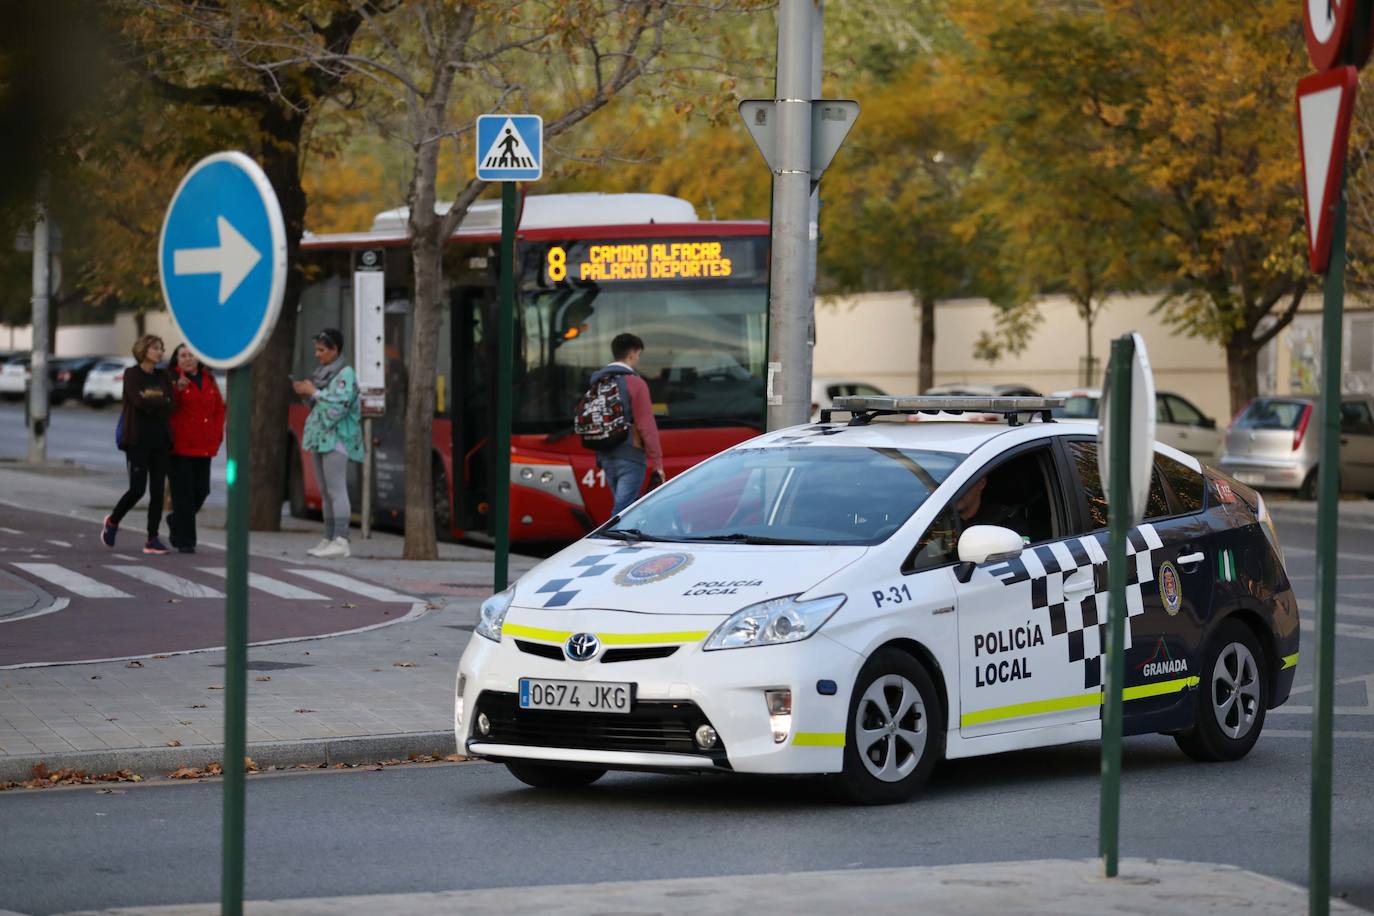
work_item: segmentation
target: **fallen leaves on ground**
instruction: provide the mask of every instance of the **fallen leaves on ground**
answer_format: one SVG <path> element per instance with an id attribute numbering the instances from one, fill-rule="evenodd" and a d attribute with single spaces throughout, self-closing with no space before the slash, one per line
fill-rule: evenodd
<path id="1" fill-rule="evenodd" d="M 304 714 L 313 713 L 317 711 L 313 709 L 303 708 L 298 708 L 292 711 L 296 712 L 294 713 Z"/>
<path id="2" fill-rule="evenodd" d="M 206 704 L 193 704 L 188 708 L 197 709 L 201 709 L 206 708 Z"/>
<path id="3" fill-rule="evenodd" d="M 379 770 L 400 765 L 445 762 L 467 762 L 472 758 L 456 753 L 446 755 L 413 753 L 404 759 L 397 758 L 364 763 L 337 762 L 332 764 L 326 763 L 303 763 L 281 768 L 306 770 L 317 769 L 362 769 Z M 273 770 L 280 769 L 276 767 L 268 767 Z"/>
<path id="4" fill-rule="evenodd" d="M 216 761 L 208 764 L 204 767 L 199 767 L 184 766 L 168 774 L 169 779 L 194 779 L 220 776 L 224 774 L 222 764 Z M 245 756 L 244 760 L 245 772 L 250 773 L 260 772 L 260 766 L 250 757 Z"/>
<path id="5" fill-rule="evenodd" d="M 393 662 L 393 667 L 409 668 L 416 667 L 416 663 L 409 661 L 399 661 L 397 662 Z"/>
<path id="6" fill-rule="evenodd" d="M 267 675 L 261 675 L 263 676 L 258 676 L 254 679 L 258 682 L 267 682 L 272 680 L 271 676 Z"/>
<path id="7" fill-rule="evenodd" d="M 219 684 L 213 685 L 208 685 L 206 689 L 211 690 L 223 690 L 225 685 Z"/>
<path id="8" fill-rule="evenodd" d="M 171 747 L 179 747 L 183 745 L 179 740 L 173 739 L 166 742 L 166 746 Z"/>
<path id="9" fill-rule="evenodd" d="M 91 774 L 72 768 L 62 768 L 56 771 L 49 771 L 45 763 L 34 764 L 29 779 L 15 782 L 0 782 L 0 791 L 17 788 L 48 788 L 60 785 L 86 785 L 113 782 L 142 782 L 142 777 L 127 769 L 121 769 L 111 773 Z"/>
<path id="10" fill-rule="evenodd" d="M 126 664 L 126 668 L 143 668 L 144 666 L 142 662 L 137 660 L 131 660 Z"/>

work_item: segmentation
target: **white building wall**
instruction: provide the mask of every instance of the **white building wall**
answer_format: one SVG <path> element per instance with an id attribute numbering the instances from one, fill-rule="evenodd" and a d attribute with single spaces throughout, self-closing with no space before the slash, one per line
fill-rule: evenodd
<path id="1" fill-rule="evenodd" d="M 935 383 L 1021 383 L 1046 393 L 1079 385 L 1080 360 L 1086 353 L 1085 329 L 1072 303 L 1064 297 L 1048 297 L 1041 303 L 1042 320 L 1022 353 L 990 363 L 974 358 L 974 344 L 981 333 L 994 327 L 997 308 L 985 300 L 949 300 L 936 306 Z M 818 300 L 816 311 L 817 337 L 813 366 L 814 377 L 847 378 L 871 382 L 891 393 L 917 393 L 920 330 L 918 312 L 909 293 L 867 293 Z M 1219 346 L 1199 339 L 1175 336 L 1151 312 L 1157 297 L 1141 296 L 1114 299 L 1104 308 L 1093 332 L 1094 358 L 1104 368 L 1112 338 L 1137 330 L 1144 337 L 1159 389 L 1179 392 L 1224 425 L 1231 418 L 1224 352 Z"/>

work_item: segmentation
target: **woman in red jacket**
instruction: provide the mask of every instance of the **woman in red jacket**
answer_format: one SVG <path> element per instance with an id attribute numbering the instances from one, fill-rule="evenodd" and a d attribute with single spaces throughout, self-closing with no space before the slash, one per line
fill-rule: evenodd
<path id="1" fill-rule="evenodd" d="M 213 375 L 185 344 L 179 344 L 170 361 L 177 407 L 171 418 L 172 448 L 169 470 L 172 498 L 172 512 L 168 517 L 172 546 L 182 553 L 194 553 L 196 542 L 195 517 L 210 492 L 210 462 L 218 452 L 223 441 L 225 421 L 225 404 Z"/>

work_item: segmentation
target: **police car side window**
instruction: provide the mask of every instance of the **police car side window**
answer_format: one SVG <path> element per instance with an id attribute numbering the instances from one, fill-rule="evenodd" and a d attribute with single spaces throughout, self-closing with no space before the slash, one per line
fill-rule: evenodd
<path id="1" fill-rule="evenodd" d="M 1158 472 L 1162 473 L 1173 493 L 1181 514 L 1191 514 L 1202 510 L 1204 499 L 1204 482 L 1202 474 L 1173 459 L 1162 455 L 1156 455 L 1156 465 Z"/>
<path id="2" fill-rule="evenodd" d="M 958 521 L 953 505 L 947 507 L 938 515 L 918 541 L 916 546 L 903 567 L 903 572 L 908 573 L 933 568 L 957 561 L 957 542 L 959 531 Z"/>
<path id="3" fill-rule="evenodd" d="M 1108 526 L 1108 508 L 1098 465 L 1097 442 L 1078 440 L 1069 443 L 1070 452 L 1081 483 L 1088 512 L 1088 531 Z M 1160 471 L 1158 463 L 1151 477 L 1151 482 L 1144 518 L 1149 519 L 1167 517 L 1170 513 L 1170 508 L 1160 477 Z"/>

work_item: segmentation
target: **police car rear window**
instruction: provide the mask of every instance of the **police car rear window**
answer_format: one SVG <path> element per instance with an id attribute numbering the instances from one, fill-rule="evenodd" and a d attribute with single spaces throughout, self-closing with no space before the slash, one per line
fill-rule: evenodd
<path id="1" fill-rule="evenodd" d="M 1097 443 L 1090 441 L 1074 441 L 1069 444 L 1084 492 L 1088 514 L 1089 531 L 1105 527 L 1108 523 L 1108 510 L 1097 459 Z M 1170 514 L 1168 501 L 1160 481 L 1159 464 L 1152 475 L 1145 513 L 1145 519 L 1165 517 Z"/>
<path id="2" fill-rule="evenodd" d="M 959 454 L 924 450 L 807 445 L 803 446 L 731 449 L 643 499 L 600 535 L 625 539 L 756 544 L 871 545 L 882 542 L 901 526 L 965 457 Z"/>
<path id="3" fill-rule="evenodd" d="M 1156 455 L 1156 468 L 1163 474 L 1173 493 L 1181 514 L 1190 514 L 1202 510 L 1204 502 L 1204 480 L 1202 474 L 1167 456 Z"/>

